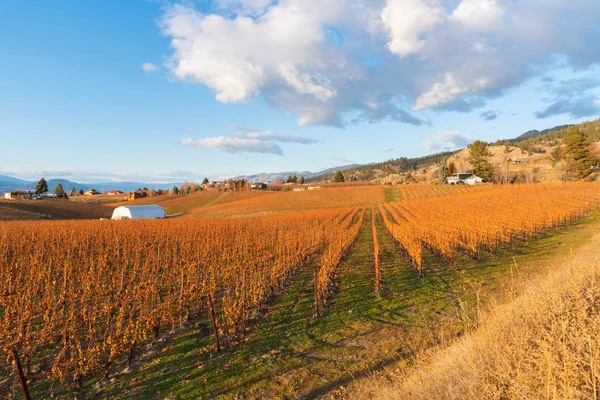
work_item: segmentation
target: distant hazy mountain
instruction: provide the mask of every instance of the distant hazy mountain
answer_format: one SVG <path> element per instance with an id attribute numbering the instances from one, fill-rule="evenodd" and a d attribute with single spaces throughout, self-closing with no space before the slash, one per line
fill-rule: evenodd
<path id="1" fill-rule="evenodd" d="M 85 191 L 93 187 L 96 191 L 108 190 L 120 190 L 124 192 L 130 192 L 140 188 L 171 189 L 174 185 L 181 186 L 183 182 L 165 183 L 124 182 L 108 182 L 86 183 L 80 183 L 71 181 L 64 179 L 47 179 L 49 191 L 52 193 L 59 183 L 63 186 L 64 190 L 69 192 L 74 188 L 78 191 L 81 189 Z M 29 181 L 4 175 L 0 175 L 0 192 L 9 192 L 15 190 L 34 190 L 38 181 Z"/>
<path id="2" fill-rule="evenodd" d="M 309 171 L 290 171 L 270 173 L 262 173 L 253 175 L 239 176 L 233 179 L 245 179 L 253 183 L 257 182 L 266 183 L 273 183 L 280 178 L 286 180 L 290 175 L 293 176 L 295 175 L 299 178 L 303 176 L 307 179 L 329 174 L 330 173 L 338 170 L 342 170 L 359 166 L 359 164 L 351 164 L 353 165 L 348 165 L 332 168 L 314 173 Z"/>

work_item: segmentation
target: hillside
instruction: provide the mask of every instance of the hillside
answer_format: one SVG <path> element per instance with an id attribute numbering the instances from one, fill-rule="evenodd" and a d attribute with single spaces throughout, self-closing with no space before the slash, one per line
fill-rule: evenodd
<path id="1" fill-rule="evenodd" d="M 488 149 L 492 155 L 489 160 L 496 172 L 497 180 L 501 182 L 515 181 L 520 182 L 556 182 L 562 180 L 564 164 L 553 160 L 551 152 L 561 145 L 570 124 L 541 131 L 530 131 L 514 139 L 500 140 L 489 145 Z M 457 172 L 467 172 L 473 170 L 469 161 L 469 149 L 462 149 L 449 153 L 443 153 L 415 159 L 400 159 L 344 171 L 345 176 L 352 177 L 364 174 L 375 183 L 388 184 L 396 184 L 408 182 L 434 183 L 438 181 L 439 167 L 440 162 L 444 161 L 448 164 L 453 163 Z M 592 142 L 589 148 L 593 157 L 600 161 L 600 120 L 581 123 L 579 128 Z M 598 173 L 594 173 L 587 179 L 592 180 L 598 180 Z"/>
<path id="2" fill-rule="evenodd" d="M 358 181 L 366 181 L 377 180 L 392 175 L 402 174 L 412 170 L 429 167 L 436 164 L 457 152 L 446 152 L 438 153 L 421 157 L 411 158 L 402 157 L 382 162 L 363 165 L 356 165 L 349 168 L 339 167 L 317 176 L 311 177 L 307 182 L 327 181 L 332 179 L 336 171 L 341 171 L 347 181 L 357 180 Z"/>
<path id="3" fill-rule="evenodd" d="M 324 176 L 332 175 L 339 170 L 344 170 L 360 166 L 357 164 L 350 164 L 352 165 L 347 165 L 331 168 L 316 172 L 304 171 L 290 171 L 267 173 L 263 173 L 251 175 L 239 176 L 232 179 L 244 179 L 253 183 L 265 183 L 270 184 L 274 183 L 279 179 L 283 179 L 284 181 L 290 176 L 304 177 L 308 181 L 313 181 L 323 179 Z"/>

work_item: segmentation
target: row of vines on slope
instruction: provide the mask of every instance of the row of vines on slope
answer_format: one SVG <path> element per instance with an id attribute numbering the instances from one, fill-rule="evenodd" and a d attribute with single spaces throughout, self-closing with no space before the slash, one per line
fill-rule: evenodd
<path id="1" fill-rule="evenodd" d="M 314 273 L 315 301 L 315 313 L 318 317 L 323 306 L 327 304 L 330 296 L 331 290 L 335 283 L 337 268 L 344 255 L 355 241 L 362 226 L 366 211 L 366 207 L 361 210 L 357 208 L 342 220 L 339 224 L 335 225 L 326 233 L 328 236 L 327 245 L 316 268 Z M 358 215 L 358 222 L 353 222 Z"/>
<path id="2" fill-rule="evenodd" d="M 410 260 L 421 275 L 423 268 L 423 252 L 425 248 L 443 256 L 453 264 L 457 250 L 475 259 L 481 250 L 494 251 L 503 245 L 512 243 L 515 239 L 529 239 L 546 230 L 555 228 L 572 222 L 600 206 L 600 185 L 593 183 L 572 183 L 570 184 L 545 184 L 495 187 L 487 190 L 465 192 L 454 196 L 429 198 L 405 201 L 379 206 L 386 226 L 390 233 L 401 246 Z"/>
<path id="3" fill-rule="evenodd" d="M 132 359 L 143 344 L 167 330 L 172 330 L 194 317 L 209 315 L 214 328 L 217 349 L 227 345 L 242 333 L 253 310 L 261 308 L 271 295 L 290 280 L 295 271 L 316 255 L 326 251 L 320 267 L 319 289 L 326 284 L 327 275 L 340 255 L 356 237 L 357 225 L 350 225 L 360 208 L 320 211 L 259 218 L 112 222 L 103 221 L 71 222 L 6 222 L 0 235 L 0 347 L 15 360 L 19 358 L 26 372 L 33 363 L 49 364 L 44 376 L 57 379 L 75 387 L 89 376 L 107 376 L 117 363 Z"/>

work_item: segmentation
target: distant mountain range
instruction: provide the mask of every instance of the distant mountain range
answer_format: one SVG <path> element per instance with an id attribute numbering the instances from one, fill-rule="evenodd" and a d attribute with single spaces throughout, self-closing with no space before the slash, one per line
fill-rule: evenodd
<path id="1" fill-rule="evenodd" d="M 300 179 L 303 175 L 305 179 L 314 178 L 327 175 L 339 170 L 343 170 L 360 166 L 359 164 L 352 164 L 331 168 L 319 172 L 301 171 L 290 171 L 270 173 L 263 173 L 251 175 L 239 176 L 233 179 L 244 179 L 250 182 L 255 183 L 259 182 L 262 183 L 274 183 L 278 179 L 282 179 L 286 180 L 289 176 L 296 176 Z"/>
<path id="2" fill-rule="evenodd" d="M 63 186 L 64 190 L 70 192 L 74 187 L 78 192 L 81 188 L 84 192 L 92 187 L 98 191 L 107 190 L 120 190 L 124 192 L 129 192 L 134 191 L 140 188 L 171 189 L 174 185 L 181 186 L 183 182 L 167 183 L 155 183 L 133 182 L 107 182 L 85 183 L 80 183 L 62 179 L 47 179 L 49 191 L 52 193 L 59 183 Z M 0 175 L 0 192 L 8 192 L 16 190 L 34 190 L 38 182 L 25 180 L 5 175 Z"/>
<path id="3" fill-rule="evenodd" d="M 170 189 L 174 186 L 181 186 L 184 182 L 160 183 L 128 182 L 108 182 L 82 183 L 71 181 L 64 179 L 47 179 L 49 191 L 53 192 L 57 185 L 62 184 L 64 191 L 70 192 L 74 187 L 78 192 L 81 188 L 84 191 L 92 188 L 98 191 L 107 190 L 120 190 L 124 192 L 129 192 L 137 190 L 139 188 Z M 314 173 L 309 171 L 291 171 L 272 173 L 265 173 L 243 176 L 239 176 L 233 179 L 245 179 L 251 182 L 274 183 L 278 178 L 287 179 L 288 176 L 295 175 L 299 178 L 303 176 L 307 179 L 327 175 L 338 170 L 352 168 L 358 166 L 358 164 L 352 164 L 328 169 Z M 34 190 L 39 181 L 30 181 L 5 175 L 0 175 L 0 192 L 8 192 L 16 190 Z"/>

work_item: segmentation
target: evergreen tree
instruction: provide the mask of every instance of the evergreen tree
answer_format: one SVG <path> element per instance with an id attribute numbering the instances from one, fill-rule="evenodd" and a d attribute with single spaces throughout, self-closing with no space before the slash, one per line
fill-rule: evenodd
<path id="1" fill-rule="evenodd" d="M 341 183 L 341 182 L 345 182 L 345 180 L 344 176 L 341 171 L 336 171 L 334 177 L 334 182 Z"/>
<path id="2" fill-rule="evenodd" d="M 295 174 L 292 178 L 292 183 L 297 183 L 298 179 L 296 175 Z"/>
<path id="3" fill-rule="evenodd" d="M 288 179 L 287 177 L 286 183 L 290 183 L 294 182 L 291 180 L 293 179 L 291 175 L 288 175 Z"/>
<path id="4" fill-rule="evenodd" d="M 493 181 L 494 174 L 494 170 L 488 159 L 491 155 L 487 148 L 487 144 L 482 141 L 478 140 L 469 145 L 470 156 L 469 161 L 472 165 L 474 174 L 480 177 L 485 182 L 489 182 Z"/>
<path id="5" fill-rule="evenodd" d="M 61 198 L 66 197 L 66 194 L 62 185 L 59 182 L 56 187 L 54 191 L 54 193 L 57 197 Z"/>
<path id="6" fill-rule="evenodd" d="M 37 194 L 43 194 L 48 192 L 48 185 L 45 179 L 43 178 L 41 178 L 36 187 L 35 192 Z"/>
<path id="7" fill-rule="evenodd" d="M 209 182 L 208 178 L 205 177 L 202 182 L 203 185 L 205 185 L 209 183 Z"/>
<path id="8" fill-rule="evenodd" d="M 445 159 L 440 162 L 439 166 L 438 181 L 440 183 L 445 183 L 447 178 L 449 174 L 448 175 L 449 167 L 448 169 L 447 159 Z"/>
<path id="9" fill-rule="evenodd" d="M 177 186 L 173 186 L 173 188 L 171 190 L 171 194 L 172 194 L 176 195 L 179 194 L 179 188 Z"/>
<path id="10" fill-rule="evenodd" d="M 77 192 L 76 188 L 74 188 L 71 190 L 71 194 L 69 195 L 73 196 L 77 196 Z"/>
<path id="11" fill-rule="evenodd" d="M 305 180 L 304 176 L 301 176 L 299 183 L 302 184 L 306 183 L 305 182 Z"/>
<path id="12" fill-rule="evenodd" d="M 79 195 L 84 195 L 84 193 L 83 189 L 80 189 L 79 191 Z"/>
<path id="13" fill-rule="evenodd" d="M 566 155 L 568 162 L 568 167 L 574 174 L 577 178 L 582 179 L 586 177 L 591 173 L 591 169 L 596 163 L 590 155 L 588 147 L 589 147 L 589 142 L 584 134 L 579 129 L 577 126 L 572 126 L 568 128 L 567 136 L 565 137 Z"/>
<path id="14" fill-rule="evenodd" d="M 457 173 L 457 169 L 455 164 L 454 162 L 450 162 L 448 163 L 447 172 L 447 176 L 449 176 L 453 175 Z"/>

